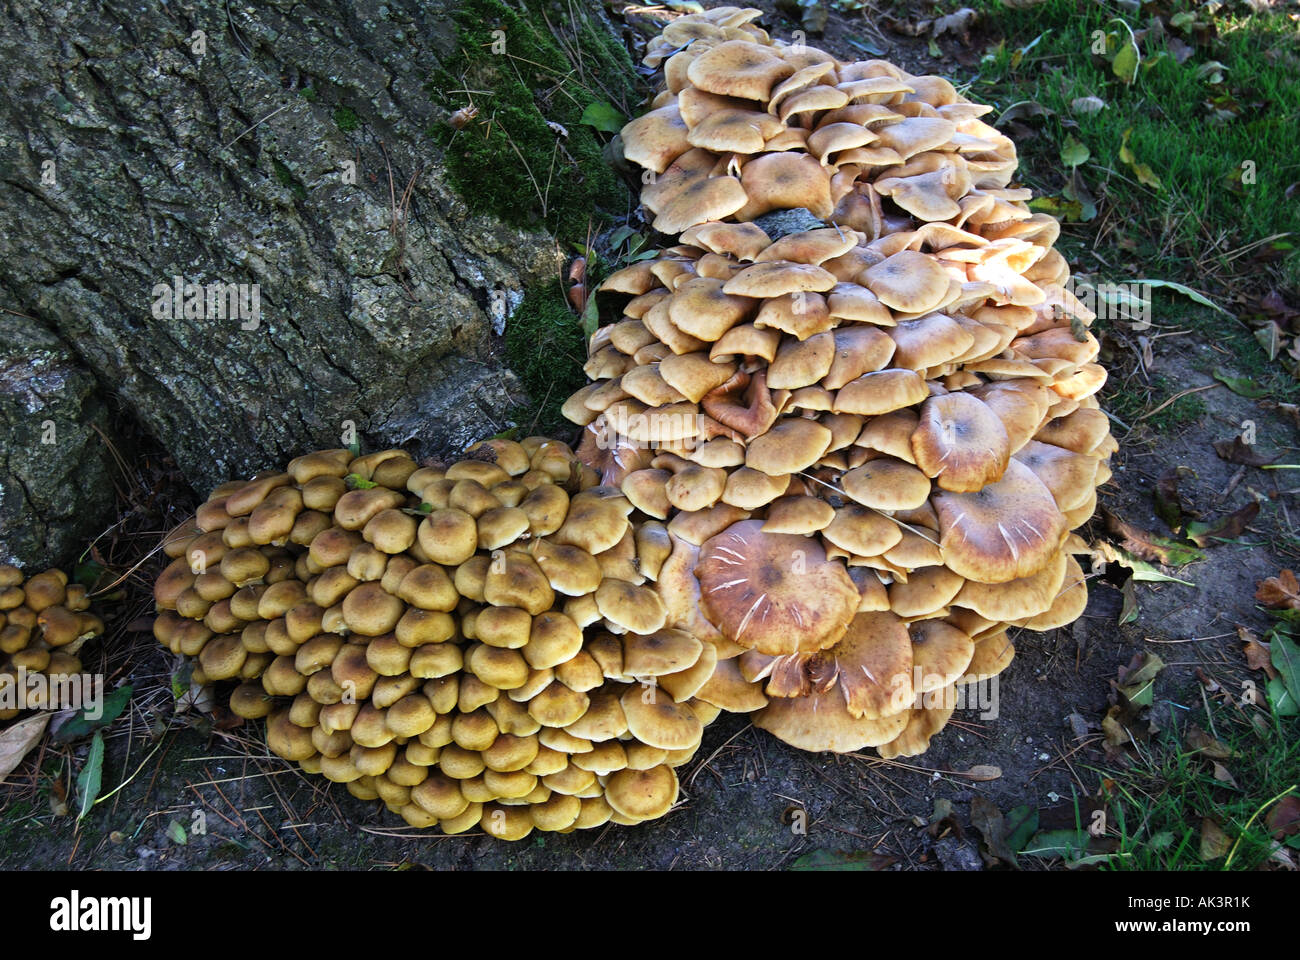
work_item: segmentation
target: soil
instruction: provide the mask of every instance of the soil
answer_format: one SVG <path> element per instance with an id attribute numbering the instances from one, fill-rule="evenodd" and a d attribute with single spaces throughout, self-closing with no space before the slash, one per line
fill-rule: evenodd
<path id="1" fill-rule="evenodd" d="M 31 760 L 0 793 L 0 868 L 210 869 L 784 869 L 812 851 L 876 851 L 895 869 L 979 869 L 986 866 L 970 816 L 970 802 L 981 795 L 1004 811 L 1024 803 L 1038 808 L 1043 828 L 1074 826 L 1076 801 L 1096 792 L 1106 758 L 1099 729 L 1117 671 L 1138 653 L 1156 653 L 1168 665 L 1156 681 L 1153 717 L 1164 718 L 1202 704 L 1203 679 L 1235 692 L 1248 676 L 1236 628 L 1264 631 L 1269 621 L 1252 601 L 1256 582 L 1295 562 L 1295 492 L 1278 489 L 1287 471 L 1269 472 L 1220 460 L 1211 444 L 1255 421 L 1259 450 L 1293 463 L 1298 425 L 1218 384 L 1197 394 L 1205 406 L 1200 418 L 1164 433 L 1142 424 L 1114 428 L 1121 444 L 1098 504 L 1141 529 L 1167 533 L 1153 511 L 1151 493 L 1159 477 L 1176 464 L 1192 469 L 1181 488 L 1186 500 L 1213 517 L 1225 514 L 1262 495 L 1262 511 L 1239 542 L 1206 549 L 1206 558 L 1176 574 L 1196 584 L 1138 583 L 1136 619 L 1120 627 L 1121 593 L 1108 579 L 1092 578 L 1087 613 L 1073 625 L 1043 634 L 1018 631 L 1015 662 L 999 677 L 997 718 L 980 719 L 978 710 L 959 711 L 926 754 L 907 763 L 887 763 L 869 755 L 808 754 L 783 745 L 738 715 L 724 715 L 708 728 L 696 760 L 681 769 L 681 807 L 659 822 L 563 835 L 535 833 L 520 843 L 505 845 L 481 834 L 451 837 L 412 830 L 377 804 L 359 802 L 342 789 L 267 755 L 254 730 L 215 730 L 210 717 L 174 716 L 168 678 L 175 666 L 146 632 L 116 635 L 132 652 L 115 654 L 115 683 L 130 680 L 137 691 L 129 719 L 113 726 L 104 767 L 106 791 L 135 776 L 83 821 L 50 813 L 53 773 L 66 788 L 87 749 L 46 754 L 38 775 Z M 1250 376 L 1211 336 L 1193 332 L 1155 339 L 1150 368 L 1184 389 L 1216 384 L 1208 370 Z M 888 57 L 913 70 L 969 76 L 955 55 L 935 64 L 922 42 L 888 33 Z M 841 40 L 844 31 L 867 37 L 862 25 L 833 13 L 826 37 L 809 39 L 843 58 L 867 57 Z M 1161 331 L 1192 329 L 1190 307 L 1162 298 L 1152 319 Z M 1115 389 L 1143 389 L 1132 358 L 1119 357 L 1102 402 Z M 925 830 L 941 799 L 952 803 L 952 817 L 941 829 Z M 1001 770 L 994 779 L 973 779 L 961 774 L 983 764 Z M 129 587 L 138 604 L 151 569 L 144 568 Z M 1082 739 L 1065 718 L 1077 714 L 1089 730 Z M 188 831 L 183 845 L 168 835 L 173 822 Z M 1089 541 L 1102 532 L 1096 519 L 1083 533 Z M 202 811 L 207 833 L 192 829 Z M 779 19 L 773 29 L 788 32 L 792 24 Z"/>

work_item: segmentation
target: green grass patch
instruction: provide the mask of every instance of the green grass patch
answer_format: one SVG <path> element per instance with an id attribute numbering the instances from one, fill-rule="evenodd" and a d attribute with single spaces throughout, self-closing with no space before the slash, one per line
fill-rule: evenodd
<path id="1" fill-rule="evenodd" d="M 521 226 L 544 226 L 565 239 L 584 239 L 590 223 L 603 215 L 621 214 L 629 204 L 629 193 L 602 155 L 605 135 L 581 121 L 589 106 L 605 104 L 625 117 L 639 99 L 635 69 L 621 43 L 580 6 L 543 0 L 467 0 L 455 15 L 461 48 L 432 76 L 427 88 L 432 98 L 451 113 L 473 106 L 479 112 L 458 130 L 449 123 L 435 124 L 428 133 L 446 150 L 446 169 L 450 180 L 471 208 Z"/>
<path id="2" fill-rule="evenodd" d="M 1276 234 L 1292 234 L 1288 241 L 1265 243 L 1259 250 L 1281 258 L 1272 265 L 1282 283 L 1300 283 L 1300 205 L 1285 192 L 1300 179 L 1300 162 L 1295 147 L 1300 118 L 1300 26 L 1282 9 L 1255 14 L 1243 5 L 1222 9 L 1213 17 L 1184 0 L 1167 7 L 1166 29 L 1142 31 L 1156 10 L 1147 4 L 1139 14 L 1115 3 L 1053 0 L 1019 11 L 994 0 L 974 0 L 1001 41 L 980 65 L 970 96 L 1004 110 L 1019 101 L 1033 101 L 1049 109 L 1037 136 L 1020 140 L 1023 179 L 1042 196 L 1060 196 L 1070 174 L 1061 152 L 1072 136 L 1090 155 L 1079 167 L 1085 184 L 1100 202 L 1104 223 L 1107 203 L 1114 215 L 1106 245 L 1118 248 L 1119 262 L 1107 251 L 1105 260 L 1118 275 L 1133 261 L 1203 289 L 1217 280 L 1259 269 L 1235 252 Z M 1113 63 L 1118 47 L 1127 43 L 1130 29 L 1136 32 L 1140 59 L 1131 85 L 1117 77 Z M 1106 107 L 1088 114 L 1075 101 L 1098 97 Z"/>
<path id="3" fill-rule="evenodd" d="M 1132 382 L 1112 381 L 1103 389 L 1102 397 L 1103 409 L 1131 428 L 1144 427 L 1160 434 L 1170 434 L 1198 421 L 1206 414 L 1205 402 L 1196 393 L 1182 396 L 1162 409 L 1140 421 L 1140 417 L 1159 406 L 1183 388 L 1164 375 L 1154 375 L 1148 385 L 1135 378 Z"/>
<path id="4" fill-rule="evenodd" d="M 1138 763 L 1127 769 L 1098 769 L 1093 771 L 1112 781 L 1110 812 L 1111 834 L 1119 837 L 1119 849 L 1107 868 L 1122 870 L 1255 870 L 1267 862 L 1274 849 L 1267 816 L 1280 797 L 1300 786 L 1300 723 L 1260 712 L 1258 724 L 1249 723 L 1240 712 L 1222 708 L 1210 719 L 1202 709 L 1184 717 L 1139 749 Z M 1207 749 L 1193 749 L 1194 723 L 1215 743 Z"/>

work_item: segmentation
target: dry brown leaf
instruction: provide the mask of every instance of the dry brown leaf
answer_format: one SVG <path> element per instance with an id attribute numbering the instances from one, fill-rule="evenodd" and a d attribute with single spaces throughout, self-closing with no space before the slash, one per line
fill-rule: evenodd
<path id="1" fill-rule="evenodd" d="M 1214 821 L 1208 818 L 1203 818 L 1201 829 L 1200 854 L 1203 860 L 1210 861 L 1225 856 L 1229 850 L 1231 845 L 1230 839 L 1221 827 Z"/>
<path id="2" fill-rule="evenodd" d="M 1200 753 L 1209 758 L 1220 759 L 1230 758 L 1233 754 L 1232 750 L 1195 724 L 1192 724 L 1185 736 L 1185 744 L 1189 750 Z"/>
<path id="3" fill-rule="evenodd" d="M 41 712 L 19 721 L 0 732 L 0 783 L 22 762 L 29 751 L 39 743 L 48 725 L 50 717 L 49 712 Z"/>
<path id="4" fill-rule="evenodd" d="M 1254 633 L 1243 627 L 1238 627 L 1238 634 L 1243 643 L 1243 650 L 1249 670 L 1263 670 L 1271 681 L 1276 674 L 1271 662 L 1271 651 L 1270 644 L 1260 641 Z"/>
<path id="5" fill-rule="evenodd" d="M 1267 578 L 1258 584 L 1255 599 L 1268 607 L 1278 609 L 1300 609 L 1300 585 L 1293 571 L 1283 568 L 1277 577 Z"/>
<path id="6" fill-rule="evenodd" d="M 1220 458 L 1229 462 L 1258 467 L 1273 463 L 1278 456 L 1264 457 L 1255 450 L 1253 445 L 1244 443 L 1240 435 L 1228 440 L 1221 440 L 1213 442 L 1213 447 Z"/>

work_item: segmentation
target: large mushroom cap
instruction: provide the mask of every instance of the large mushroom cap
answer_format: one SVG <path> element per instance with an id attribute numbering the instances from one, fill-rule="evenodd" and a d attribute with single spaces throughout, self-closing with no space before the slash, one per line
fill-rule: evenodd
<path id="1" fill-rule="evenodd" d="M 908 724 L 909 712 L 905 710 L 880 719 L 855 718 L 847 711 L 842 693 L 833 689 L 826 693 L 813 692 L 803 697 L 774 699 L 754 716 L 754 724 L 794 747 L 814 752 L 828 751 L 844 753 L 882 745 L 897 738 Z"/>
<path id="2" fill-rule="evenodd" d="M 856 610 L 860 595 L 841 563 L 829 562 L 819 541 L 811 537 L 762 532 L 762 520 L 736 522 L 702 546 L 696 569 L 704 612 L 729 641 L 773 655 L 820 650 L 835 643 L 843 635 Z"/>
<path id="3" fill-rule="evenodd" d="M 1012 458 L 1000 480 L 971 493 L 936 492 L 933 500 L 940 522 L 941 547 L 946 565 L 969 580 L 984 583 L 1000 583 L 1033 575 L 1046 567 L 1060 547 L 1066 532 L 1065 522 L 1051 493 L 1027 466 Z"/>

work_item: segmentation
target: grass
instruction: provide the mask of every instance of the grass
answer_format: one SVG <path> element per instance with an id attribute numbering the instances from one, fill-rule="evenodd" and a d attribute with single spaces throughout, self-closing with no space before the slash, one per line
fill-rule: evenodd
<path id="1" fill-rule="evenodd" d="M 1109 862 L 1110 870 L 1255 870 L 1268 862 L 1275 845 L 1264 818 L 1280 796 L 1300 788 L 1300 724 L 1274 716 L 1265 722 L 1268 707 L 1263 708 L 1258 726 L 1233 708 L 1220 708 L 1214 716 L 1201 710 L 1165 729 L 1156 740 L 1140 747 L 1137 763 L 1128 769 L 1100 768 L 1093 770 L 1109 782 L 1111 833 L 1118 836 L 1119 848 Z M 1209 731 L 1218 729 L 1216 739 L 1232 753 L 1216 761 L 1187 747 L 1185 737 L 1194 722 Z M 1219 856 L 1210 856 L 1215 850 L 1201 847 L 1205 820 L 1223 829 L 1229 849 Z M 1233 782 L 1215 778 L 1221 769 Z"/>
<path id="2" fill-rule="evenodd" d="M 1300 283 L 1299 236 L 1283 241 L 1268 240 L 1278 234 L 1300 234 L 1300 211 L 1285 191 L 1300 178 L 1293 137 L 1300 120 L 1300 87 L 1293 80 L 1300 67 L 1300 31 L 1283 9 L 1259 14 L 1222 11 L 1212 19 L 1184 0 L 1171 4 L 1165 33 L 1138 35 L 1141 62 L 1134 82 L 1128 86 L 1115 75 L 1110 60 L 1132 30 L 1140 32 L 1152 10 L 1139 15 L 1115 3 L 1053 0 L 1022 10 L 1006 8 L 997 0 L 975 0 L 974 4 L 1005 38 L 984 58 L 970 93 L 1004 110 L 1017 101 L 1033 101 L 1050 110 L 1038 136 L 1021 141 L 1026 182 L 1045 197 L 1060 197 L 1069 171 L 1060 154 L 1070 136 L 1088 148 L 1089 158 L 1079 167 L 1085 184 L 1100 202 L 1098 235 L 1108 235 L 1107 245 L 1123 251 L 1124 261 L 1109 265 L 1116 272 L 1159 269 L 1162 277 L 1188 280 L 1201 287 L 1255 270 L 1244 247 L 1277 259 L 1272 270 L 1281 283 Z M 1083 113 L 1071 104 L 1084 97 L 1098 97 L 1107 105 L 1096 113 Z M 1126 139 L 1135 163 L 1146 165 L 1153 176 L 1145 185 L 1134 166 L 1120 157 Z M 1092 52 L 1098 35 L 1112 33 L 1104 56 Z"/>

